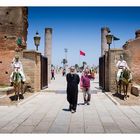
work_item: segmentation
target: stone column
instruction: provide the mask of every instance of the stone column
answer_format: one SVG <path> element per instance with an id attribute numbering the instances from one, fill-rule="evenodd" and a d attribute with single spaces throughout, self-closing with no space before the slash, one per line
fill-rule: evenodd
<path id="1" fill-rule="evenodd" d="M 105 53 L 105 51 L 108 51 L 108 46 L 106 38 L 106 36 L 110 31 L 111 30 L 107 27 L 103 27 L 102 29 L 101 27 L 101 55 L 102 57 Z"/>
<path id="2" fill-rule="evenodd" d="M 51 60 L 52 52 L 52 28 L 45 28 L 45 47 L 44 54 L 46 58 L 47 56 L 48 60 L 48 83 L 50 83 L 51 79 L 51 70 L 52 58 Z"/>

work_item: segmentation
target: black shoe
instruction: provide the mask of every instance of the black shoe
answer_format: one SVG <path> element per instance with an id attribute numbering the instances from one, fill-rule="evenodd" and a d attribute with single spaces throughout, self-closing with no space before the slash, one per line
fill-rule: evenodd
<path id="1" fill-rule="evenodd" d="M 84 101 L 83 105 L 84 103 L 84 105 L 87 104 L 87 101 Z"/>
<path id="2" fill-rule="evenodd" d="M 73 110 L 72 109 L 71 105 L 69 105 L 69 111 Z"/>
<path id="3" fill-rule="evenodd" d="M 88 104 L 86 103 L 88 102 L 84 102 L 84 105 Z"/>
<path id="4" fill-rule="evenodd" d="M 90 105 L 89 101 L 88 103 L 87 101 L 87 105 Z"/>

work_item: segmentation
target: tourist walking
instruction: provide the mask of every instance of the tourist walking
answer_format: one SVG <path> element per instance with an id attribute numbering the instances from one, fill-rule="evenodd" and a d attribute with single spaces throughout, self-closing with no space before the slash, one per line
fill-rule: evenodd
<path id="1" fill-rule="evenodd" d="M 54 68 L 52 68 L 51 71 L 51 80 L 54 79 L 55 80 L 54 72 Z"/>
<path id="2" fill-rule="evenodd" d="M 76 112 L 77 105 L 78 95 L 78 85 L 80 81 L 79 75 L 75 73 L 75 69 L 74 67 L 70 67 L 70 72 L 66 75 L 67 85 L 67 100 L 69 103 L 69 109 L 72 113 Z"/>
<path id="3" fill-rule="evenodd" d="M 85 104 L 89 105 L 90 103 L 91 98 L 90 87 L 90 80 L 92 77 L 90 73 L 90 70 L 87 68 L 86 68 L 83 73 L 81 77 L 81 85 L 83 93 L 84 103 Z"/>
<path id="4" fill-rule="evenodd" d="M 65 76 L 66 74 L 66 69 L 64 68 L 62 72 L 62 76 Z"/>

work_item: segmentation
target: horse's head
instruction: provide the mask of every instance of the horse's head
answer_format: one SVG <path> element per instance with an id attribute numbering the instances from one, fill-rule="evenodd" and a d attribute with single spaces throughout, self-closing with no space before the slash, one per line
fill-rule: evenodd
<path id="1" fill-rule="evenodd" d="M 130 75 L 131 71 L 126 68 L 124 69 L 123 70 L 123 78 L 127 79 L 126 80 L 130 79 Z"/>

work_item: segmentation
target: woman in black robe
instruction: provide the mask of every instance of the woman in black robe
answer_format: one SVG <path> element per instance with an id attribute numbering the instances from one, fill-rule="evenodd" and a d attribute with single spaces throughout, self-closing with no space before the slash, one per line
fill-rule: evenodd
<path id="1" fill-rule="evenodd" d="M 77 103 L 78 97 L 78 85 L 80 80 L 79 75 L 75 73 L 75 68 L 73 67 L 70 68 L 70 74 L 69 72 L 66 76 L 67 84 L 67 99 L 70 105 L 69 104 L 69 108 L 72 113 L 76 112 Z"/>

